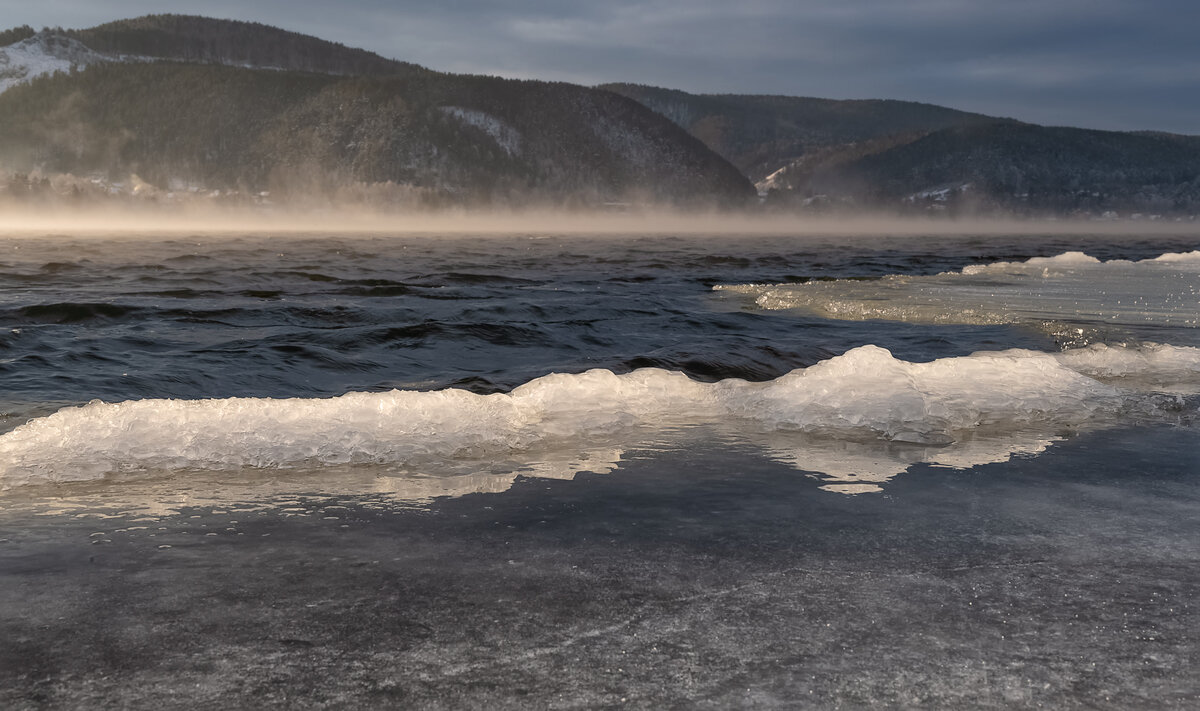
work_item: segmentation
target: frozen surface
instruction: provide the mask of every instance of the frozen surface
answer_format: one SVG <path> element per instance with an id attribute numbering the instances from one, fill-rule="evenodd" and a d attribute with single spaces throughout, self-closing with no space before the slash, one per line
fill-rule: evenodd
<path id="1" fill-rule="evenodd" d="M 425 508 L 401 508 L 370 494 L 306 495 L 303 485 L 265 505 L 195 499 L 174 513 L 125 512 L 108 506 L 117 486 L 97 490 L 60 514 L 51 498 L 0 509 L 0 708 L 173 708 L 739 708 L 1104 709 L 1196 709 L 1200 698 L 1195 666 L 1200 605 L 1200 486 L 1195 475 L 1200 443 L 1195 430 L 1153 427 L 1082 435 L 1042 454 L 964 472 L 929 467 L 894 481 L 887 496 L 835 496 L 783 466 L 717 440 L 670 452 L 632 451 L 617 471 L 568 481 L 521 478 L 509 491 L 440 500 Z"/>
<path id="2" fill-rule="evenodd" d="M 334 398 L 97 401 L 33 420 L 0 437 L 0 475 L 5 488 L 48 482 L 86 481 L 129 472 L 303 468 L 336 465 L 379 465 L 396 474 L 442 469 L 453 463 L 512 458 L 518 462 L 570 461 L 571 453 L 603 443 L 618 447 L 648 431 L 708 425 L 736 429 L 746 438 L 770 437 L 769 449 L 788 451 L 778 459 L 848 480 L 880 481 L 919 461 L 962 467 L 1005 459 L 1012 453 L 1039 451 L 1061 431 L 1127 421 L 1177 419 L 1195 410 L 1195 402 L 1165 391 L 1193 388 L 1200 380 L 1200 349 L 1158 345 L 1136 349 L 1097 345 L 1054 355 L 1027 350 L 987 352 L 923 363 L 905 362 L 876 346 L 864 346 L 768 382 L 756 383 L 733 379 L 704 384 L 677 372 L 648 368 L 621 375 L 604 370 L 542 376 L 507 393 L 478 394 L 458 389 L 349 394 Z M 827 439 L 919 445 L 933 448 L 887 460 L 881 467 L 831 463 Z M 779 443 L 786 437 L 812 443 L 802 455 Z"/>
<path id="3" fill-rule="evenodd" d="M 296 236 L 88 240 L 59 235 L 0 243 L 0 430 L 0 673 L 0 708 L 678 708 L 1195 709 L 1200 547 L 1197 329 L 1186 324 L 1145 326 L 1134 340 L 1082 320 L 1076 349 L 1031 324 L 965 325 L 833 320 L 743 307 L 711 286 L 958 272 L 953 284 L 1024 279 L 1043 286 L 1042 270 L 1174 275 L 1194 261 L 1194 233 L 1166 239 L 1123 236 L 910 239 L 570 238 L 552 235 L 362 239 Z M 1005 259 L 990 277 L 963 265 Z"/>
<path id="4" fill-rule="evenodd" d="M 1142 261 L 1113 260 L 1104 262 L 1080 252 L 1068 252 L 1052 257 L 1037 257 L 1021 262 L 1003 262 L 969 266 L 960 271 L 927 276 L 893 275 L 870 281 L 843 280 L 771 285 L 717 285 L 714 289 L 753 297 L 758 307 L 771 310 L 795 309 L 828 318 L 851 320 L 880 319 L 929 324 L 1000 324 L 1050 321 L 1109 326 L 1150 325 L 1184 327 L 1200 326 L 1200 250 L 1186 253 L 1170 253 Z"/>

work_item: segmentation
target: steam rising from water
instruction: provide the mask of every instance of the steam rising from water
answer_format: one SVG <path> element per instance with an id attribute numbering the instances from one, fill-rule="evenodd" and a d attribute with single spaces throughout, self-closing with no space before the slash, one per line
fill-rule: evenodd
<path id="1" fill-rule="evenodd" d="M 363 234 L 429 233 L 439 235 L 505 233 L 538 233 L 744 235 L 769 234 L 822 235 L 1046 235 L 1129 234 L 1130 226 L 1126 223 L 1060 220 L 1035 221 L 1004 219 L 926 219 L 875 214 L 857 218 L 783 215 L 740 211 L 682 211 L 677 208 L 654 206 L 631 206 L 620 211 L 544 209 L 500 210 L 475 209 L 400 212 L 341 206 L 305 211 L 290 207 L 286 210 L 182 207 L 169 209 L 143 208 L 44 209 L 24 210 L 10 206 L 5 208 L 2 235 L 123 235 L 206 234 L 210 240 L 222 234 L 280 233 Z M 1138 234 L 1200 234 L 1200 224 L 1155 222 L 1137 224 Z"/>

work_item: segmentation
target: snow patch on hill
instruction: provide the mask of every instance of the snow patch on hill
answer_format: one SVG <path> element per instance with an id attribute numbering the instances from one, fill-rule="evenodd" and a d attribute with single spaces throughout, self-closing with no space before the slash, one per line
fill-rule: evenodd
<path id="1" fill-rule="evenodd" d="M 0 93 L 18 84 L 26 82 L 40 76 L 60 71 L 66 72 L 75 67 L 83 67 L 93 63 L 114 60 L 90 49 L 75 39 L 50 31 L 44 30 L 29 38 L 0 49 Z"/>
<path id="2" fill-rule="evenodd" d="M 974 185 L 968 182 L 960 184 L 956 186 L 929 188 L 909 195 L 903 199 L 906 202 L 913 203 L 911 202 L 932 200 L 936 202 L 945 202 L 950 198 L 957 194 L 967 193 Z"/>
<path id="3" fill-rule="evenodd" d="M 789 186 L 783 178 L 791 167 L 791 163 L 771 173 L 765 178 L 754 185 L 761 195 L 766 193 L 769 189 L 787 189 Z"/>
<path id="4" fill-rule="evenodd" d="M 507 153 L 511 156 L 520 155 L 522 140 L 520 133 L 499 119 L 485 112 L 453 106 L 443 106 L 439 109 L 446 114 L 454 117 L 463 123 L 482 130 L 486 133 Z"/>

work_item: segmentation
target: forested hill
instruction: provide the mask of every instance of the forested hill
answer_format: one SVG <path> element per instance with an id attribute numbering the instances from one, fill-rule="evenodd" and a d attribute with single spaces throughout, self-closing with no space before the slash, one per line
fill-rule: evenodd
<path id="1" fill-rule="evenodd" d="M 776 96 L 702 95 L 635 85 L 607 85 L 603 88 L 634 98 L 686 128 L 753 178 L 772 206 L 794 208 L 863 210 L 873 208 L 1014 214 L 1059 214 L 1097 217 L 1111 212 L 1186 215 L 1200 214 L 1200 137 L 1142 132 L 1117 132 L 1041 126 L 911 102 L 893 101 L 844 101 Z"/>
<path id="2" fill-rule="evenodd" d="M 88 29 L 64 32 L 93 50 L 110 55 L 149 57 L 190 62 L 203 62 L 348 75 L 370 75 L 428 71 L 416 65 L 388 59 L 367 51 L 257 23 L 225 20 L 194 16 L 159 14 L 108 23 Z"/>
<path id="3" fill-rule="evenodd" d="M 152 16 L 69 33 L 68 40 L 109 58 L 16 85 L 0 94 L 0 174 L 15 179 L 9 197 L 34 187 L 27 175 L 72 176 L 55 184 L 56 191 L 87 192 L 89 184 L 136 186 L 145 195 L 220 191 L 282 199 L 363 197 L 387 202 L 599 205 L 616 201 L 739 206 L 754 198 L 754 186 L 734 167 L 675 124 L 634 101 L 609 92 L 569 84 L 444 74 L 258 24 L 174 16 Z M 28 56 L 59 46 L 48 31 L 14 45 Z"/>
<path id="4" fill-rule="evenodd" d="M 1200 215 L 1200 137 L 1044 127 L 914 102 L 743 95 L 700 95 L 627 83 L 588 88 L 569 84 L 447 74 L 262 24 L 177 15 L 155 15 L 79 30 L 16 28 L 0 32 L 0 200 L 130 194 L 155 200 L 204 195 L 261 201 L 358 200 L 387 204 L 602 205 L 613 203 L 664 203 L 712 206 L 752 204 L 756 184 L 768 208 L 1073 214 L 1082 217 L 1124 212 Z"/>
<path id="5" fill-rule="evenodd" d="M 994 123 L 1000 119 L 922 103 L 888 100 L 843 100 L 765 95 L 697 95 L 675 90 L 630 84 L 609 84 L 599 87 L 634 99 L 684 127 L 734 164 L 753 180 L 758 181 L 801 158 L 830 148 L 894 138 L 909 140 L 943 128 Z"/>
<path id="6" fill-rule="evenodd" d="M 1146 132 L 1119 132 L 1040 126 L 1018 122 L 944 129 L 914 141 L 850 161 L 814 165 L 781 178 L 804 194 L 844 195 L 873 204 L 941 205 L 946 208 L 1089 214 L 1111 211 L 1193 215 L 1200 212 L 1200 137 Z"/>
<path id="7" fill-rule="evenodd" d="M 0 31 L 0 47 L 4 47 L 29 38 L 36 34 L 35 30 L 28 25 L 24 25 L 10 29 Z"/>
<path id="8" fill-rule="evenodd" d="M 621 201 L 722 205 L 741 204 L 754 196 L 753 186 L 736 169 L 668 120 L 621 96 L 572 85 L 419 72 L 388 76 L 352 77 L 173 62 L 99 63 L 80 71 L 43 78 L 0 93 L 0 165 L 12 172 L 103 176 L 116 181 L 134 175 L 159 191 L 193 186 L 253 193 L 269 191 L 274 197 L 337 196 L 374 191 L 435 201 L 519 204 L 545 203 L 593 205 Z"/>

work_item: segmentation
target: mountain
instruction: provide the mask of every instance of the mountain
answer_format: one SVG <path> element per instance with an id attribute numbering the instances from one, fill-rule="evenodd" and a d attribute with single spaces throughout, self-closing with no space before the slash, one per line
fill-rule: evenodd
<path id="1" fill-rule="evenodd" d="M 738 170 L 679 127 L 636 102 L 609 92 L 567 84 L 445 74 L 259 24 L 168 15 L 147 17 L 70 32 L 45 31 L 0 51 L 31 42 L 79 49 L 79 58 L 50 76 L 18 83 L 0 94 L 0 169 L 15 175 L 11 196 L 46 184 L 30 182 L 26 174 L 73 176 L 52 186 L 59 192 L 86 192 L 94 183 L 153 196 L 213 190 L 251 196 L 270 193 L 272 199 L 362 199 L 423 203 L 582 204 L 637 202 L 719 205 L 743 204 L 754 195 L 753 187 Z"/>
<path id="2" fill-rule="evenodd" d="M 1100 215 L 1110 213 L 1200 214 L 1200 137 L 1045 127 L 915 102 L 744 95 L 701 95 L 625 83 L 596 87 L 449 74 L 261 24 L 176 15 L 153 15 L 80 30 L 16 28 L 0 33 L 0 197 L 23 200 L 117 194 L 161 201 L 211 195 L 234 201 L 357 201 L 379 204 L 601 205 L 639 203 L 716 206 L 747 205 L 757 188 L 769 209 L 859 211 L 878 208 L 919 212 Z"/>
<path id="3" fill-rule="evenodd" d="M 60 33 L 49 32 L 33 33 L 28 26 L 0 33 L 0 92 L 38 77 L 57 72 L 69 71 L 74 67 L 80 67 L 107 60 L 106 56 L 92 50 L 76 40 Z M 4 42 L 6 38 L 13 41 Z"/>
<path id="4" fill-rule="evenodd" d="M 1200 211 L 1200 137 L 1144 132 L 1113 132 L 1007 122 L 989 125 L 958 127 L 930 133 L 923 138 L 844 162 L 818 166 L 797 177 L 797 185 L 804 193 L 848 196 L 865 203 L 881 205 L 905 204 L 920 207 L 1091 214 L 1107 211 L 1195 214 Z"/>
<path id="5" fill-rule="evenodd" d="M 696 95 L 676 90 L 630 84 L 607 84 L 598 87 L 634 99 L 670 119 L 693 134 L 715 151 L 724 156 L 756 182 L 797 161 L 827 150 L 883 140 L 908 141 L 942 128 L 995 123 L 1001 119 L 921 103 L 889 100 L 842 100 L 764 95 Z"/>
<path id="6" fill-rule="evenodd" d="M 342 75 L 392 75 L 402 73 L 430 71 L 414 64 L 388 59 L 367 51 L 258 23 L 221 20 L 194 16 L 159 14 L 108 23 L 89 29 L 66 31 L 66 35 L 99 52 L 113 57 L 128 56 L 205 63 L 212 63 Z"/>
<path id="7" fill-rule="evenodd" d="M 896 101 L 847 101 L 755 95 L 694 95 L 679 91 L 616 83 L 602 88 L 633 98 L 685 128 L 752 178 L 772 206 L 826 210 L 839 206 L 852 210 L 876 208 L 928 211 L 1098 215 L 1110 211 L 1188 214 L 1200 213 L 1200 137 L 1142 132 L 1118 132 L 1041 126 L 917 103 Z"/>

